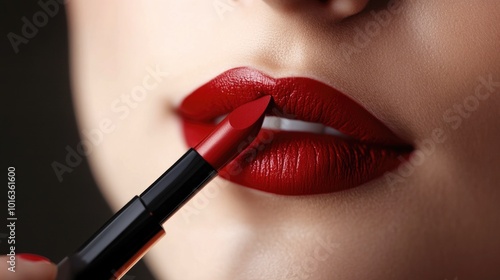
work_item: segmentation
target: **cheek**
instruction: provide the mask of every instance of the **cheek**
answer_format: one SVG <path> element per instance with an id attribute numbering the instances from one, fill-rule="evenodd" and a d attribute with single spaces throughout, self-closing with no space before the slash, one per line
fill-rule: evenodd
<path id="1" fill-rule="evenodd" d="M 485 1 L 478 3 L 460 0 L 455 2 L 451 5 L 442 1 L 422 1 L 414 4 L 414 10 L 422 13 L 409 15 L 410 28 L 415 37 L 415 43 L 429 75 L 429 81 L 435 81 L 433 96 L 428 96 L 429 100 L 436 101 L 441 104 L 437 117 L 451 125 L 452 135 L 456 136 L 456 140 L 463 144 L 476 144 L 477 139 L 485 140 L 485 144 L 494 139 L 499 139 L 498 134 L 488 129 L 491 125 L 498 126 L 498 107 L 500 103 L 498 82 L 500 81 L 500 31 L 498 24 L 500 9 L 497 1 Z M 487 129 L 490 137 L 484 137 Z M 476 145 L 479 151 L 482 145 Z M 464 151 L 473 149 L 464 147 Z"/>
<path id="2" fill-rule="evenodd" d="M 492 167 L 499 164 L 497 144 L 500 140 L 500 132 L 492 127 L 499 127 L 500 85 L 500 29 L 498 23 L 500 8 L 497 1 L 483 1 L 479 3 L 460 0 L 451 4 L 444 1 L 417 1 L 409 3 L 407 11 L 402 18 L 407 34 L 406 38 L 411 41 L 414 63 L 412 72 L 419 83 L 412 88 L 417 89 L 409 106 L 410 114 L 417 117 L 421 127 L 412 130 L 421 132 L 418 139 L 428 139 L 433 129 L 442 127 L 447 138 L 446 142 L 438 147 L 442 156 L 448 162 L 440 167 L 453 172 L 454 179 L 461 178 L 457 185 L 467 186 L 492 186 L 491 178 L 499 179 Z M 408 54 L 405 63 L 411 61 Z"/>
<path id="3" fill-rule="evenodd" d="M 500 59 L 500 30 L 497 26 L 500 7 L 496 1 L 482 1 L 481 3 L 459 0 L 452 4 L 441 1 L 421 1 L 411 4 L 416 6 L 411 9 L 420 13 L 409 14 L 408 22 L 411 23 L 410 29 L 415 39 L 415 43 L 420 45 L 420 52 L 424 55 L 423 59 L 434 65 L 435 73 L 460 81 L 467 80 L 467 77 L 475 77 L 486 72 L 499 71 Z"/>
<path id="4" fill-rule="evenodd" d="M 402 123 L 399 127 L 408 127 L 408 138 L 413 139 L 428 138 L 436 127 L 446 129 L 451 125 L 452 134 L 448 138 L 455 148 L 453 152 L 457 153 L 457 145 L 470 144 L 475 135 L 480 134 L 495 122 L 493 116 L 498 116 L 499 95 L 492 93 L 487 100 L 480 100 L 477 107 L 473 98 L 477 87 L 481 85 L 480 78 L 492 77 L 495 82 L 500 81 L 500 30 L 497 26 L 500 7 L 495 1 L 485 1 L 480 4 L 459 0 L 452 4 L 439 1 L 407 1 L 403 3 L 403 11 L 382 35 L 380 40 L 374 41 L 371 57 L 375 63 L 363 68 L 363 63 L 370 60 L 370 56 L 360 63 L 358 69 L 375 69 L 381 65 L 384 70 L 374 75 L 366 74 L 367 79 L 386 101 L 385 105 Z M 446 111 L 454 109 L 455 104 L 471 108 L 474 113 L 470 119 L 474 122 L 455 130 L 457 120 L 451 123 L 445 120 Z"/>

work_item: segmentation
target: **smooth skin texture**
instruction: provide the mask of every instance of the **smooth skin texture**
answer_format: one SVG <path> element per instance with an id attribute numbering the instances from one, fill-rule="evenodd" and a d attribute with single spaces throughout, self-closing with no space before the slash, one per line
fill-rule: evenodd
<path id="1" fill-rule="evenodd" d="M 496 0 L 468 1 L 401 0 L 389 9 L 387 1 L 348 0 L 316 1 L 297 0 L 123 1 L 71 0 L 66 5 L 69 16 L 74 102 L 83 139 L 90 141 L 88 158 L 104 195 L 116 210 L 149 185 L 187 149 L 175 111 L 181 100 L 199 86 L 227 69 L 240 66 L 250 66 L 275 77 L 302 76 L 318 79 L 339 89 L 360 103 L 404 139 L 414 144 L 419 155 L 410 166 L 351 190 L 325 195 L 298 197 L 277 196 L 248 189 L 220 179 L 215 180 L 164 226 L 167 234 L 145 258 L 158 279 L 188 280 L 263 279 L 500 279 L 500 187 L 500 147 L 500 24 L 500 3 Z M 379 23 L 377 17 L 381 11 L 390 12 L 389 20 Z"/>

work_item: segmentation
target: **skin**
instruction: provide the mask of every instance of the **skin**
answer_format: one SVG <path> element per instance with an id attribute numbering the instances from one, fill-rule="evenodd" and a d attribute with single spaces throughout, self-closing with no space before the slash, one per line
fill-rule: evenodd
<path id="1" fill-rule="evenodd" d="M 14 268 L 10 263 L 11 257 L 3 255 L 5 256 L 0 256 L 0 279 L 19 280 L 35 279 L 38 280 L 50 280 L 55 279 L 57 272 L 56 265 L 48 261 L 42 260 L 35 261 L 29 260 L 24 259 L 17 256 L 15 260 L 15 264 Z"/>
<path id="2" fill-rule="evenodd" d="M 72 0 L 65 6 L 68 10 L 74 99 L 83 139 L 107 122 L 107 131 L 91 148 L 88 158 L 103 193 L 116 211 L 133 196 L 140 193 L 187 150 L 175 111 L 181 100 L 196 88 L 227 69 L 240 66 L 250 66 L 275 77 L 302 76 L 314 78 L 336 87 L 360 103 L 404 139 L 413 144 L 423 159 L 400 170 L 348 191 L 323 195 L 295 197 L 278 196 L 248 189 L 217 178 L 164 225 L 167 235 L 146 255 L 146 260 L 159 279 L 499 279 L 500 239 L 500 196 L 498 167 L 500 163 L 500 51 L 499 5 L 496 0 L 470 1 L 400 1 L 389 22 L 364 44 L 355 44 L 356 31 L 376 22 L 370 11 L 389 11 L 386 1 L 333 0 L 328 2 L 271 0 L 263 1 L 122 1 Z M 141 102 L 131 99 L 131 90 L 145 80 L 158 82 Z M 476 107 L 473 98 L 481 77 L 495 81 L 490 93 L 483 87 Z M 148 68 L 157 68 L 169 75 L 151 79 Z M 129 114 L 112 108 L 113 104 L 130 108 Z M 434 144 L 431 152 L 426 151 L 425 140 Z M 213 5 L 231 10 L 217 12 Z"/>

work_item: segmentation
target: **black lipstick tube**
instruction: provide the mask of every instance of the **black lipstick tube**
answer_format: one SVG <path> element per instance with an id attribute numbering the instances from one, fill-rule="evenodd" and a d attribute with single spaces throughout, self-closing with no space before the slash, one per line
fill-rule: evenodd
<path id="1" fill-rule="evenodd" d="M 118 212 L 99 230 L 73 254 L 63 259 L 58 265 L 58 271 L 57 280 L 87 280 L 114 279 L 122 277 L 149 249 L 165 232 L 161 225 L 206 184 L 217 175 L 217 171 L 194 149 L 190 149 L 182 157 L 139 196 L 135 196 L 131 201 Z"/>

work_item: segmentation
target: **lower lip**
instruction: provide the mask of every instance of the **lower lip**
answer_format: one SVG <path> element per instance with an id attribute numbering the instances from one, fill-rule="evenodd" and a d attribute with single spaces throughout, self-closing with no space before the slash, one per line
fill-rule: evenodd
<path id="1" fill-rule="evenodd" d="M 409 151 L 395 148 L 372 145 L 328 135 L 299 132 L 281 131 L 262 129 L 257 138 L 234 160 L 219 173 L 222 177 L 240 185 L 267 192 L 284 195 L 308 195 L 334 192 L 358 186 L 374 179 L 395 168 L 407 159 Z M 210 132 L 215 126 L 214 124 L 202 123 L 194 123 L 187 120 L 183 120 L 184 133 L 189 146 L 194 146 Z"/>

